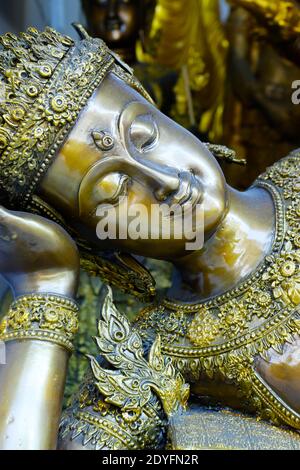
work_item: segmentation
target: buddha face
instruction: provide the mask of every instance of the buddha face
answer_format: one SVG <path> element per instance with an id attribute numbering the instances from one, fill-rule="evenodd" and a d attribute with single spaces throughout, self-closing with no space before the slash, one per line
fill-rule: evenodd
<path id="1" fill-rule="evenodd" d="M 183 210 L 173 217 L 184 217 L 186 207 L 193 217 L 200 206 L 204 214 L 204 229 L 205 241 L 209 240 L 221 223 L 226 212 L 227 200 L 227 187 L 221 170 L 215 159 L 203 144 L 190 133 L 165 116 L 137 92 L 113 74 L 109 74 L 92 97 L 80 116 L 68 139 L 43 180 L 40 189 L 41 197 L 62 213 L 79 235 L 101 249 L 113 249 L 159 259 L 171 259 L 185 255 L 187 240 L 182 232 L 176 233 L 176 225 L 172 226 L 170 239 L 163 239 L 163 225 L 149 223 L 149 214 L 153 206 L 177 207 Z M 128 220 L 133 217 L 130 208 L 137 205 L 147 209 L 141 213 L 141 226 L 148 226 L 148 238 L 134 240 L 128 233 Z M 115 239 L 99 240 L 96 234 L 96 230 L 104 215 L 99 215 L 99 206 L 108 210 L 104 217 L 117 214 Z M 193 229 L 203 231 L 202 225 Z"/>
<path id="2" fill-rule="evenodd" d="M 89 24 L 89 28 L 94 36 L 101 37 L 108 45 L 112 50 L 123 48 L 132 47 L 137 39 L 140 27 L 140 1 L 132 0 L 83 0 L 83 4 Z"/>

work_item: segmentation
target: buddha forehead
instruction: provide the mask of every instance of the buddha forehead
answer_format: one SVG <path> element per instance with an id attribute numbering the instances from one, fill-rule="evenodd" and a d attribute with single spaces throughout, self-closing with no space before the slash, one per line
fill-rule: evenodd
<path id="1" fill-rule="evenodd" d="M 175 167 L 189 161 L 192 167 L 209 163 L 214 167 L 216 163 L 209 151 L 188 131 L 159 111 L 149 97 L 149 101 L 134 88 L 113 73 L 109 73 L 90 99 L 87 105 L 80 115 L 61 152 L 63 158 L 83 168 L 88 168 L 96 161 L 104 157 L 120 155 L 125 158 L 129 157 L 149 163 L 155 161 L 156 165 Z M 94 133 L 107 133 L 112 140 L 112 145 L 107 148 L 95 144 Z"/>
<path id="2" fill-rule="evenodd" d="M 156 114 L 158 112 L 153 103 L 145 99 L 138 91 L 122 80 L 113 73 L 109 73 L 96 91 L 90 99 L 81 117 L 85 118 L 89 115 L 94 117 L 94 119 L 104 119 L 114 121 L 117 115 L 121 115 L 121 114 L 129 103 L 133 102 L 138 102 L 144 105 L 144 109 Z"/>
<path id="3" fill-rule="evenodd" d="M 109 73 L 98 88 L 90 98 L 86 106 L 81 112 L 78 119 L 60 152 L 58 160 L 63 160 L 71 165 L 83 170 L 89 168 L 89 166 L 103 156 L 114 155 L 120 151 L 120 147 L 125 145 L 125 141 L 124 128 L 130 128 L 137 116 L 144 115 L 148 115 L 149 120 L 148 127 L 140 130 L 145 132 L 145 139 L 148 133 L 158 132 L 156 123 L 161 113 L 153 104 L 142 96 L 139 92 L 113 73 Z M 101 132 L 109 135 L 113 142 L 113 146 L 105 148 L 96 145 L 92 134 Z"/>

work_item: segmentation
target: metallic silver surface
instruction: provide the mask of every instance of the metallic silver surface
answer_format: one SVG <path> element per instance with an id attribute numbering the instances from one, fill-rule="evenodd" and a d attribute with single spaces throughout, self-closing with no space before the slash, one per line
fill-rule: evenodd
<path id="1" fill-rule="evenodd" d="M 44 341 L 37 341 L 27 340 L 9 342 L 6 346 L 6 365 L 0 365 L 0 380 L 1 388 L 0 411 L 0 449 L 5 450 L 43 450 L 56 448 L 57 435 L 60 418 L 69 353 L 61 347 Z"/>

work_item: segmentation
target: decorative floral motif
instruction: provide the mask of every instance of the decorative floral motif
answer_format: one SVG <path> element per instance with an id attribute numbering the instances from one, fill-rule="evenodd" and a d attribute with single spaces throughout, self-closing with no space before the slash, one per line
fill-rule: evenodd
<path id="1" fill-rule="evenodd" d="M 290 205 L 287 211 L 287 213 L 286 218 L 289 223 L 293 225 L 294 223 L 298 223 L 299 225 L 300 217 L 300 204 L 299 200 L 297 200 Z"/>
<path id="2" fill-rule="evenodd" d="M 248 314 L 247 317 L 247 321 L 250 322 L 254 317 L 268 319 L 272 315 L 278 310 L 277 306 L 270 292 L 266 289 L 264 290 L 258 287 L 253 287 L 249 289 L 249 290 L 245 298 L 245 304 L 247 307 Z"/>
<path id="3" fill-rule="evenodd" d="M 12 304 L 4 322 L 1 325 L 0 338 L 17 331 L 39 330 L 48 331 L 52 331 L 64 335 L 68 340 L 72 340 L 78 329 L 78 308 L 73 301 L 59 297 L 46 295 L 44 296 L 33 295 L 33 296 L 20 297 L 16 302 Z"/>
<path id="4" fill-rule="evenodd" d="M 292 303 L 296 306 L 300 304 L 300 253 L 296 252 L 284 253 L 278 258 L 270 258 L 271 265 L 261 278 L 265 281 L 271 281 L 271 285 L 273 290 L 274 299 L 280 299 L 283 303 L 287 305 Z"/>
<path id="5" fill-rule="evenodd" d="M 187 330 L 187 324 L 186 319 L 184 314 L 179 312 L 170 312 L 164 313 L 164 309 L 161 309 L 153 314 L 147 316 L 147 308 L 140 314 L 139 330 L 141 326 L 141 334 L 143 337 L 143 331 L 150 330 L 155 330 L 155 337 L 158 333 L 162 339 L 168 343 L 173 343 L 181 338 L 185 337 Z"/>
<path id="6" fill-rule="evenodd" d="M 251 358 L 236 354 L 232 352 L 228 354 L 225 366 L 220 368 L 221 372 L 223 373 L 226 378 L 232 381 L 236 381 L 237 383 L 241 382 L 245 382 L 249 381 L 251 374 L 249 367 L 249 362 L 252 363 L 254 358 Z"/>
<path id="7" fill-rule="evenodd" d="M 231 339 L 239 335 L 244 331 L 246 327 L 247 313 L 248 313 L 246 308 L 242 302 L 238 302 L 235 298 L 224 305 L 221 306 L 219 315 L 220 321 L 220 328 L 225 338 Z"/>
<path id="8" fill-rule="evenodd" d="M 1 322 L 0 320 L 0 336 L 6 331 L 7 327 L 7 321 L 5 317 Z"/>
<path id="9" fill-rule="evenodd" d="M 295 183 L 295 179 L 299 177 L 299 169 L 300 165 L 297 156 L 297 151 L 281 161 L 280 161 L 279 165 L 274 165 L 271 167 L 260 177 L 261 179 L 270 180 L 274 183 L 279 187 L 285 189 L 288 183 L 292 183 L 292 187 Z"/>
<path id="10" fill-rule="evenodd" d="M 188 329 L 187 336 L 191 343 L 199 347 L 204 347 L 210 345 L 219 334 L 219 322 L 212 314 L 206 306 L 200 309 L 190 324 Z"/>
<path id="11" fill-rule="evenodd" d="M 294 246 L 296 249 L 300 249 L 300 225 L 299 227 L 294 229 L 287 232 L 287 236 L 290 241 Z"/>
<path id="12" fill-rule="evenodd" d="M 18 308 L 14 313 L 13 315 L 9 313 L 8 315 L 7 322 L 8 327 L 12 328 L 14 330 L 23 329 L 27 329 L 31 324 L 30 317 L 29 319 L 30 314 L 31 313 L 27 310 L 23 308 Z"/>
<path id="13" fill-rule="evenodd" d="M 296 180 L 290 181 L 291 184 L 288 184 L 284 187 L 283 194 L 286 199 L 298 200 L 296 199 L 299 197 L 300 191 L 300 180 L 299 178 Z"/>

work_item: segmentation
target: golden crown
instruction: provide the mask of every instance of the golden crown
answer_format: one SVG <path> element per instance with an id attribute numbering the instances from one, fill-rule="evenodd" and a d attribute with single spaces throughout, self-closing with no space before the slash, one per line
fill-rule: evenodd
<path id="1" fill-rule="evenodd" d="M 110 51 L 102 40 L 91 38 L 77 25 L 82 40 L 75 41 L 47 27 L 43 33 L 32 27 L 18 36 L 8 33 L 0 38 L 0 201 L 9 206 L 15 208 L 28 206 L 37 185 L 49 167 L 73 126 L 80 112 L 108 72 L 112 71 L 144 94 L 143 90 L 129 68 L 114 54 Z"/>

